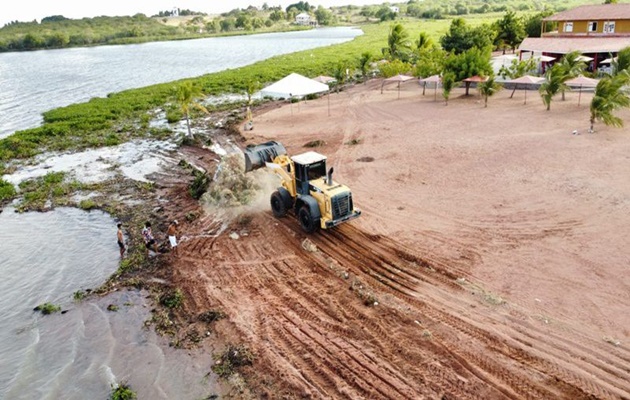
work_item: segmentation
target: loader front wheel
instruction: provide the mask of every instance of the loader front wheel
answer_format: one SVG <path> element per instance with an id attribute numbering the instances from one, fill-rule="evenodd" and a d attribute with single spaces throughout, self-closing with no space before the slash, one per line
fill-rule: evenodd
<path id="1" fill-rule="evenodd" d="M 312 233 L 316 231 L 320 227 L 320 223 L 319 218 L 313 218 L 307 205 L 303 205 L 300 209 L 298 213 L 298 218 L 300 222 L 302 229 L 307 233 Z"/>
<path id="2" fill-rule="evenodd" d="M 270 199 L 271 207 L 272 211 L 275 217 L 280 218 L 285 217 L 287 213 L 287 210 L 283 199 L 281 195 L 277 190 L 271 196 L 271 201 Z"/>

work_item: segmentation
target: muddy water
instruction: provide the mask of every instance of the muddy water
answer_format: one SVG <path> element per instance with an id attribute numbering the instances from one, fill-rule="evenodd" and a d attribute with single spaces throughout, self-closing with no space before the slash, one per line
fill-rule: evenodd
<path id="1" fill-rule="evenodd" d="M 141 328 L 151 309 L 145 294 L 138 292 L 121 292 L 99 299 L 77 303 L 72 300 L 72 293 L 78 290 L 99 286 L 118 266 L 118 250 L 115 241 L 115 223 L 104 213 L 61 208 L 49 213 L 16 214 L 9 208 L 0 214 L 0 305 L 0 399 L 107 399 L 112 383 L 126 379 L 141 398 L 161 399 L 180 398 L 201 398 L 213 394 L 216 383 L 205 378 L 211 362 L 208 353 L 191 356 L 182 351 L 171 350 L 150 330 Z M 43 301 L 59 304 L 66 313 L 43 316 L 31 310 Z M 119 306 L 118 312 L 106 311 L 110 303 Z"/>

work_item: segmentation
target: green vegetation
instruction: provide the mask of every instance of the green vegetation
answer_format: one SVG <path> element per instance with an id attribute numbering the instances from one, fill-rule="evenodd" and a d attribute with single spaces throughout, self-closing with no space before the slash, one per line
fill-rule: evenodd
<path id="1" fill-rule="evenodd" d="M 73 298 L 75 301 L 79 301 L 83 300 L 86 296 L 86 292 L 82 290 L 78 290 L 73 293 Z"/>
<path id="2" fill-rule="evenodd" d="M 107 306 L 107 310 L 113 312 L 117 312 L 119 309 L 118 305 L 110 304 Z"/>
<path id="3" fill-rule="evenodd" d="M 188 137 L 192 139 L 193 135 L 190 125 L 190 114 L 193 109 L 197 109 L 208 114 L 208 110 L 196 100 L 203 96 L 203 93 L 199 87 L 194 85 L 191 81 L 185 81 L 177 87 L 176 94 L 176 100 L 179 107 L 186 120 Z"/>
<path id="4" fill-rule="evenodd" d="M 15 197 L 16 193 L 15 187 L 10 183 L 4 180 L 0 179 L 0 204 L 1 204 L 6 201 L 10 200 Z"/>
<path id="5" fill-rule="evenodd" d="M 478 86 L 480 93 L 484 98 L 484 107 L 487 107 L 489 97 L 492 96 L 502 89 L 502 86 L 496 82 L 494 77 L 490 76 L 485 82 L 481 82 Z"/>
<path id="6" fill-rule="evenodd" d="M 196 170 L 193 170 L 193 174 L 195 177 L 189 187 L 189 192 L 191 196 L 195 199 L 199 200 L 207 190 L 210 184 L 211 179 L 207 173 Z"/>
<path id="7" fill-rule="evenodd" d="M 228 378 L 239 368 L 245 366 L 252 365 L 255 358 L 254 354 L 244 345 L 237 345 L 229 344 L 224 352 L 215 358 L 216 362 L 212 367 L 213 372 L 223 378 Z"/>
<path id="8" fill-rule="evenodd" d="M 228 13 L 214 20 L 204 15 L 196 15 L 188 10 L 185 17 L 172 18 L 168 15 L 149 17 L 143 14 L 137 14 L 133 16 L 115 17 L 102 16 L 93 18 L 71 19 L 59 15 L 44 18 L 39 24 L 37 21 L 25 22 L 12 21 L 0 29 L 0 52 L 101 45 L 110 44 L 127 44 L 166 40 L 180 40 L 214 36 L 234 35 L 276 31 L 299 30 L 307 28 L 291 24 L 292 20 L 268 18 L 272 11 L 260 11 L 249 9 Z"/>
<path id="9" fill-rule="evenodd" d="M 160 303 L 166 307 L 170 309 L 178 308 L 182 305 L 184 298 L 182 291 L 178 288 L 173 291 L 163 294 L 160 298 Z"/>
<path id="10" fill-rule="evenodd" d="M 124 382 L 122 382 L 116 385 L 112 385 L 112 390 L 110 398 L 112 400 L 134 400 L 138 398 L 135 392 L 131 390 L 130 386 Z"/>
<path id="11" fill-rule="evenodd" d="M 79 208 L 80 208 L 87 211 L 97 208 L 97 205 L 95 201 L 91 199 L 84 199 L 79 202 Z"/>
<path id="12" fill-rule="evenodd" d="M 612 113 L 619 108 L 625 108 L 630 107 L 630 96 L 626 87 L 630 82 L 630 74 L 629 70 L 624 70 L 615 75 L 603 77 L 599 82 L 595 90 L 594 96 L 590 106 L 590 131 L 593 132 L 595 122 L 599 120 L 603 122 L 607 125 L 619 127 L 623 126 L 623 121 Z"/>
<path id="13" fill-rule="evenodd" d="M 47 315 L 55 313 L 61 311 L 61 307 L 57 305 L 55 305 L 47 302 L 42 304 L 41 304 L 34 308 L 34 311 L 40 311 L 42 314 Z"/>

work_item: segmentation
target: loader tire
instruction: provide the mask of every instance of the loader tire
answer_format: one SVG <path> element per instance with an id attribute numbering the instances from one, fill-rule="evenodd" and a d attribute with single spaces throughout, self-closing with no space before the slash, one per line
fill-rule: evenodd
<path id="1" fill-rule="evenodd" d="M 320 218 L 313 218 L 307 205 L 304 205 L 299 209 L 298 216 L 299 221 L 302 228 L 306 233 L 313 233 L 319 229 L 320 225 Z"/>
<path id="2" fill-rule="evenodd" d="M 280 218 L 285 217 L 287 213 L 287 209 L 284 201 L 281 195 L 277 190 L 271 196 L 270 202 L 272 211 L 275 217 Z"/>

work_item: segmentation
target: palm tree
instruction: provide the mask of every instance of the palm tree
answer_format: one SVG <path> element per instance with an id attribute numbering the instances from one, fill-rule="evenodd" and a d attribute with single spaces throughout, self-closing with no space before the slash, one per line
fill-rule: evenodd
<path id="1" fill-rule="evenodd" d="M 426 32 L 420 32 L 418 39 L 415 43 L 416 47 L 416 50 L 423 50 L 432 48 L 434 45 L 433 41 L 428 35 Z"/>
<path id="2" fill-rule="evenodd" d="M 369 52 L 365 52 L 363 53 L 362 53 L 358 61 L 358 66 L 362 74 L 363 79 L 365 84 L 367 80 L 367 76 L 369 67 L 372 60 L 372 54 Z"/>
<path id="3" fill-rule="evenodd" d="M 618 52 L 617 57 L 613 58 L 612 64 L 613 70 L 613 74 L 616 74 L 622 71 L 630 68 L 630 46 L 622 49 Z"/>
<path id="4" fill-rule="evenodd" d="M 339 93 L 340 86 L 344 84 L 346 79 L 346 73 L 347 69 L 346 64 L 342 61 L 338 63 L 337 64 L 333 70 L 333 76 L 336 80 L 336 92 Z"/>
<path id="5" fill-rule="evenodd" d="M 450 96 L 450 93 L 454 87 L 456 83 L 456 77 L 454 73 L 449 71 L 449 72 L 444 73 L 442 77 L 443 96 L 445 100 L 445 105 L 448 105 L 448 101 Z"/>
<path id="6" fill-rule="evenodd" d="M 484 107 L 487 108 L 488 98 L 496 93 L 502 89 L 502 86 L 496 82 L 494 76 L 491 75 L 486 81 L 482 82 L 477 86 L 482 96 L 484 96 Z"/>
<path id="7" fill-rule="evenodd" d="M 553 97 L 559 92 L 568 88 L 565 82 L 567 80 L 564 68 L 560 64 L 556 64 L 548 70 L 545 75 L 546 80 L 541 85 L 539 89 L 543 101 L 546 106 L 548 111 L 550 110 L 550 105 Z"/>
<path id="8" fill-rule="evenodd" d="M 619 108 L 630 107 L 630 96 L 624 88 L 630 81 L 630 72 L 626 69 L 613 76 L 605 76 L 599 82 L 596 88 L 590 107 L 590 132 L 593 132 L 595 120 L 600 120 L 606 125 L 618 127 L 623 126 L 623 120 L 613 115 L 613 111 Z"/>
<path id="9" fill-rule="evenodd" d="M 564 70 L 566 77 L 565 81 L 576 77 L 580 75 L 585 70 L 587 66 L 585 62 L 580 59 L 581 55 L 580 51 L 574 51 L 569 53 L 568 53 L 563 57 L 559 63 Z M 562 94 L 562 100 L 565 101 L 565 91 L 568 87 L 560 90 Z"/>
<path id="10" fill-rule="evenodd" d="M 192 138 L 193 136 L 190 125 L 190 111 L 194 108 L 198 109 L 208 114 L 208 110 L 202 105 L 194 101 L 198 98 L 203 97 L 203 93 L 199 87 L 193 85 L 191 81 L 186 81 L 177 87 L 176 94 L 176 98 L 182 112 L 185 115 L 186 119 L 188 133 L 188 137 Z"/>
<path id="11" fill-rule="evenodd" d="M 411 47 L 408 38 L 408 34 L 405 30 L 402 24 L 396 24 L 391 27 L 388 38 L 388 46 L 382 49 L 383 55 L 388 56 L 393 59 L 402 59 L 406 57 Z"/>

